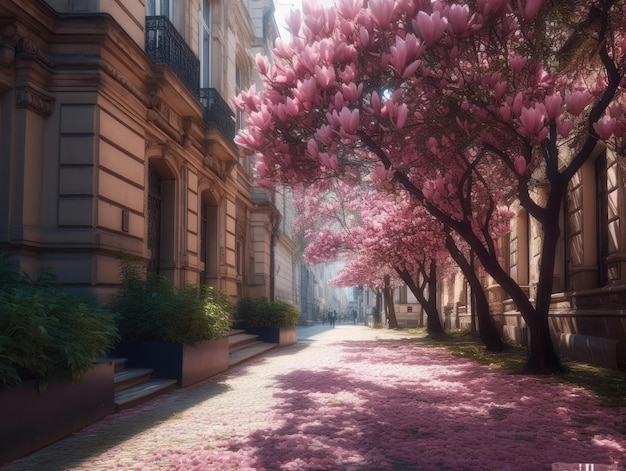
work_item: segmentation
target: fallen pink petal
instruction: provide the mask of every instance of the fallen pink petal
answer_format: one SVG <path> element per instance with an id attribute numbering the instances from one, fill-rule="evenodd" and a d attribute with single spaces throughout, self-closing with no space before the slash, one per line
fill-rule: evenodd
<path id="1" fill-rule="evenodd" d="M 7 466 L 6 471 L 48 469 L 85 470 L 133 469 L 140 470 L 230 470 L 248 471 L 271 470 L 378 470 L 486 470 L 563 470 L 577 469 L 622 470 L 626 462 L 626 412 L 623 407 L 605 407 L 586 389 L 559 384 L 546 377 L 511 374 L 452 355 L 442 348 L 426 346 L 420 339 L 361 326 L 342 326 L 330 331 L 321 326 L 299 329 L 299 344 L 274 350 L 220 375 L 111 417 Z"/>

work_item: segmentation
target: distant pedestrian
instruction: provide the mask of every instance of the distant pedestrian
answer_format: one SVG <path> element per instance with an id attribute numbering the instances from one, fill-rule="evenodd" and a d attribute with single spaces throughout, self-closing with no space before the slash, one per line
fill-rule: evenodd
<path id="1" fill-rule="evenodd" d="M 353 325 L 356 325 L 357 315 L 357 314 L 356 310 L 353 310 L 352 313 L 353 321 Z"/>
<path id="2" fill-rule="evenodd" d="M 336 324 L 337 318 L 337 314 L 336 310 L 333 310 L 332 314 L 331 312 L 331 326 L 334 328 Z"/>

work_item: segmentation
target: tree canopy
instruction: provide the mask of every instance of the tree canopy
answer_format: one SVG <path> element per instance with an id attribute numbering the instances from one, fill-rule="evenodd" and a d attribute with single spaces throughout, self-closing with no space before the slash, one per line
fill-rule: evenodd
<path id="1" fill-rule="evenodd" d="M 354 186 L 367 179 L 386 191 L 403 192 L 469 245 L 485 269 L 512 298 L 528 326 L 531 342 L 527 371 L 550 372 L 561 368 L 550 339 L 548 318 L 559 229 L 557 222 L 568 183 L 583 164 L 607 149 L 621 151 L 626 125 L 624 91 L 626 40 L 625 0 L 570 1 L 542 0 L 513 1 L 505 0 L 448 1 L 438 0 L 339 0 L 328 9 L 311 0 L 304 0 L 302 12 L 293 9 L 287 21 L 292 34 L 291 41 L 276 40 L 273 62 L 257 55 L 257 64 L 264 88 L 244 91 L 235 100 L 235 106 L 246 115 L 247 128 L 237 136 L 238 144 L 259 155 L 258 176 L 265 181 L 291 184 L 317 182 L 338 178 Z M 537 221 L 542 231 L 542 251 L 536 295 L 533 300 L 499 263 L 496 242 L 491 231 L 500 205 L 515 200 Z"/>

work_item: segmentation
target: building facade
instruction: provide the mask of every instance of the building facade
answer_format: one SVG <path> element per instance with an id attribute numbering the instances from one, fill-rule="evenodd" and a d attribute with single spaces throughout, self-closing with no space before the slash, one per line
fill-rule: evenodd
<path id="1" fill-rule="evenodd" d="M 586 362 L 615 368 L 626 366 L 626 162 L 623 150 L 605 149 L 597 153 L 574 177 L 570 183 L 559 222 L 561 237 L 554 270 L 552 303 L 549 318 L 554 344 L 563 356 Z M 541 230 L 537 222 L 514 200 L 509 206 L 516 214 L 511 223 L 511 231 L 499 241 L 500 262 L 510 275 L 529 295 L 532 300 L 539 277 L 539 262 L 541 255 Z M 445 328 L 470 330 L 472 326 L 471 290 L 460 272 L 439 282 L 439 310 Z M 482 273 L 481 278 L 490 303 L 490 311 L 504 338 L 523 345 L 529 341 L 525 323 L 513 302 L 491 277 Z M 401 312 L 409 306 L 413 312 L 422 313 L 418 305 L 404 304 L 402 296 L 397 294 L 396 310 Z M 538 185 L 534 198 L 540 203 L 543 189 Z M 421 324 L 423 317 L 417 314 L 411 322 Z"/>
<path id="2" fill-rule="evenodd" d="M 149 270 L 166 276 L 176 285 L 208 284 L 224 290 L 235 300 L 245 296 L 275 296 L 297 304 L 295 267 L 283 204 L 254 186 L 251 157 L 240 154 L 233 140 L 242 118 L 234 113 L 230 99 L 255 81 L 254 53 L 269 50 L 278 32 L 273 17 L 273 0 L 228 1 L 224 0 L 7 0 L 0 3 L 0 251 L 9 251 L 25 271 L 48 267 L 62 284 L 74 290 L 106 295 L 119 285 L 119 257 L 122 252 L 146 264 Z"/>

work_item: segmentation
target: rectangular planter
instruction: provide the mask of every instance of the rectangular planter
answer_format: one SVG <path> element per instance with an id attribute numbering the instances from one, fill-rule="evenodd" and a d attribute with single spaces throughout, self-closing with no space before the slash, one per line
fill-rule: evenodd
<path id="1" fill-rule="evenodd" d="M 274 327 L 248 327 L 245 329 L 246 333 L 257 335 L 261 341 L 272 343 L 277 343 L 280 347 L 295 344 L 297 340 L 296 327 L 292 326 L 293 327 L 272 328 Z"/>
<path id="2" fill-rule="evenodd" d="M 65 381 L 50 383 L 44 392 L 40 394 L 36 381 L 26 381 L 18 388 L 9 389 L 0 392 L 0 465 L 31 453 L 115 412 L 114 397 L 114 365 L 109 362 L 97 363 L 94 369 L 85 374 L 80 382 Z"/>
<path id="3" fill-rule="evenodd" d="M 192 346 L 180 343 L 160 343 L 140 342 L 119 344 L 114 352 L 116 356 L 128 359 L 128 366 L 139 368 L 152 368 L 154 378 L 176 379 L 178 387 L 186 387 L 228 369 L 228 338 L 224 337 L 219 339 L 200 342 Z"/>

